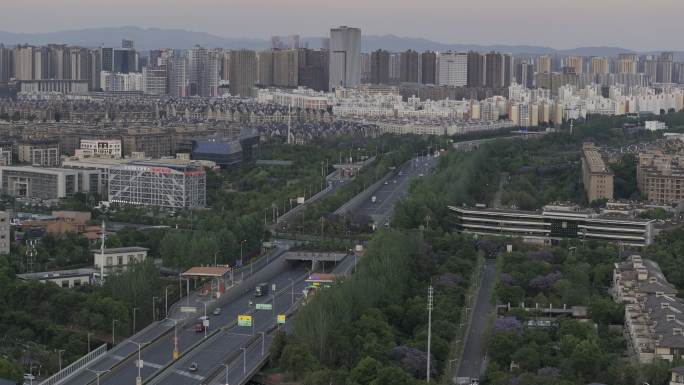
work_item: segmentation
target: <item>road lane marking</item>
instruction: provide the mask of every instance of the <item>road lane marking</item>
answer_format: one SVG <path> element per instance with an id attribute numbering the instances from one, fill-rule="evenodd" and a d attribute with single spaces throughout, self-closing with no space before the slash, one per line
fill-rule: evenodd
<path id="1" fill-rule="evenodd" d="M 187 371 L 178 370 L 174 370 L 174 373 L 193 379 L 200 381 L 204 380 L 206 378 L 205 377 L 187 372 Z"/>

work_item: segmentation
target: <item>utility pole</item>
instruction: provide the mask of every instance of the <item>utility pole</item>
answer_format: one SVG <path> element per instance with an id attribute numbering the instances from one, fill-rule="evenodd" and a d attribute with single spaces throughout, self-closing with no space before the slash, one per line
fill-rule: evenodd
<path id="1" fill-rule="evenodd" d="M 433 288 L 431 284 L 428 289 L 428 332 L 427 355 L 427 383 L 431 382 L 430 381 L 431 359 L 431 318 L 433 307 Z"/>

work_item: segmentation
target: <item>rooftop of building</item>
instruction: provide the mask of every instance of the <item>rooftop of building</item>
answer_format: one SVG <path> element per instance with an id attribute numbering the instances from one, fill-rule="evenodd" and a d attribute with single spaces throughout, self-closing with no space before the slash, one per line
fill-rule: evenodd
<path id="1" fill-rule="evenodd" d="M 603 219 L 607 221 L 626 221 L 642 223 L 653 222 L 653 220 L 633 216 L 620 213 L 606 212 L 608 213 L 598 213 L 592 209 L 588 208 L 584 208 L 576 205 L 571 205 L 551 204 L 545 206 L 541 209 L 537 210 L 522 210 L 506 208 L 493 208 L 465 206 L 449 206 L 452 210 L 459 211 L 475 211 L 484 214 L 505 214 L 525 216 L 554 217 L 554 216 L 565 217 L 588 218 L 599 220 Z"/>
<path id="2" fill-rule="evenodd" d="M 612 174 L 612 171 L 608 168 L 603 159 L 597 147 L 594 146 L 593 143 L 585 143 L 583 146 L 583 156 L 588 166 L 591 173 L 604 174 Z"/>
<path id="3" fill-rule="evenodd" d="M 132 247 L 104 248 L 104 254 L 122 254 L 127 253 L 146 252 L 150 249 L 142 247 L 132 246 Z M 94 249 L 90 251 L 96 254 L 100 254 L 103 252 L 99 249 Z"/>
<path id="4" fill-rule="evenodd" d="M 61 270 L 38 272 L 25 273 L 21 274 L 17 274 L 17 278 L 25 280 L 31 280 L 50 279 L 65 278 L 83 276 L 89 276 L 97 272 L 97 270 L 92 268 L 80 268 L 78 269 L 73 269 Z"/>

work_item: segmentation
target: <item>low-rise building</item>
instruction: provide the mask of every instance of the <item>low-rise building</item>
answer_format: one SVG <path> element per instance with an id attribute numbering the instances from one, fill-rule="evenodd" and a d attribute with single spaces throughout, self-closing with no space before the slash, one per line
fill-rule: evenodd
<path id="1" fill-rule="evenodd" d="M 94 157 L 117 158 L 122 158 L 122 144 L 120 139 L 81 139 L 80 144 L 81 156 L 79 156 L 78 149 L 76 156 L 79 157 Z"/>
<path id="2" fill-rule="evenodd" d="M 31 140 L 19 143 L 18 148 L 18 158 L 19 162 L 26 163 L 36 166 L 51 167 L 58 167 L 60 164 L 60 149 L 58 140 Z"/>
<path id="3" fill-rule="evenodd" d="M 684 366 L 677 366 L 679 367 L 672 368 L 670 371 L 671 375 L 671 379 L 670 380 L 669 385 L 684 385 Z"/>
<path id="4" fill-rule="evenodd" d="M 660 121 L 646 121 L 645 124 L 645 129 L 651 131 L 656 131 L 668 129 L 665 123 Z"/>
<path id="5" fill-rule="evenodd" d="M 2 192 L 13 197 L 45 199 L 44 200 L 64 198 L 77 192 L 81 191 L 79 183 L 79 175 L 78 171 L 74 170 L 55 168 L 41 168 L 30 166 L 0 166 L 0 177 Z"/>
<path id="6" fill-rule="evenodd" d="M 658 264 L 653 261 L 645 259 L 638 255 L 631 255 L 626 261 L 614 264 L 612 295 L 616 302 L 625 304 L 625 328 L 631 345 L 640 363 L 651 363 L 658 359 L 671 361 L 684 359 L 684 302 L 677 297 L 677 289 L 666 280 Z"/>
<path id="7" fill-rule="evenodd" d="M 97 270 L 90 268 L 81 268 L 77 269 L 52 271 L 17 274 L 17 278 L 28 281 L 37 281 L 43 283 L 51 282 L 63 288 L 77 288 L 86 285 L 93 285 Z"/>
<path id="8" fill-rule="evenodd" d="M 105 248 L 104 251 L 100 250 L 92 250 L 94 257 L 94 264 L 97 269 L 105 272 L 105 274 L 124 270 L 129 266 L 133 264 L 143 262 L 146 260 L 149 249 L 142 247 L 120 247 L 118 248 Z"/>

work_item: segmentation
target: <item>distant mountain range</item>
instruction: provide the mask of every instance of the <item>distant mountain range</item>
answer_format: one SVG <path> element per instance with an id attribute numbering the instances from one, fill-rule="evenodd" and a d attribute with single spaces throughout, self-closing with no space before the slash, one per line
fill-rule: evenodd
<path id="1" fill-rule="evenodd" d="M 252 49 L 266 49 L 270 47 L 270 40 L 254 38 L 227 38 L 206 33 L 176 29 L 144 28 L 129 26 L 118 27 L 96 28 L 45 33 L 16 33 L 0 31 L 0 43 L 7 45 L 26 44 L 42 45 L 52 43 L 62 43 L 87 47 L 96 47 L 100 46 L 119 47 L 123 38 L 134 40 L 137 48 L 141 50 L 160 48 L 187 49 L 197 44 L 207 47 L 233 49 L 241 48 Z M 619 53 L 634 52 L 628 49 L 617 47 L 580 47 L 572 49 L 558 50 L 550 47 L 529 45 L 496 45 L 452 44 L 437 42 L 422 38 L 401 37 L 393 35 L 362 35 L 362 50 L 367 52 L 382 48 L 391 51 L 403 51 L 409 49 L 420 51 L 430 50 L 441 51 L 451 50 L 460 51 L 473 50 L 483 52 L 494 50 L 507 53 L 536 55 L 545 54 L 599 56 L 615 56 Z M 320 48 L 322 37 L 303 37 L 302 41 L 311 48 Z M 684 60 L 684 52 L 676 52 L 675 56 L 680 60 Z"/>

